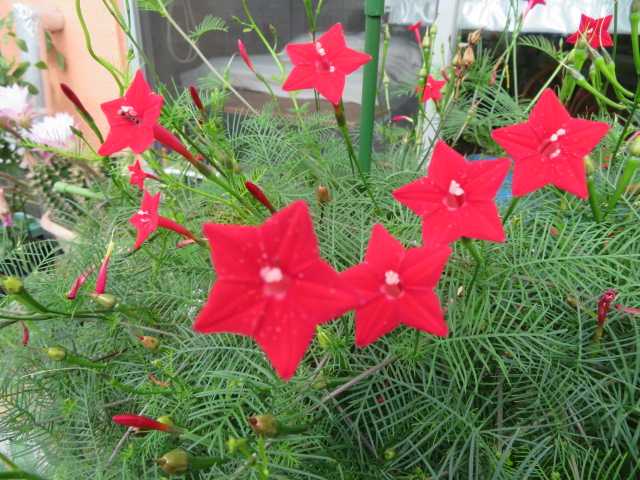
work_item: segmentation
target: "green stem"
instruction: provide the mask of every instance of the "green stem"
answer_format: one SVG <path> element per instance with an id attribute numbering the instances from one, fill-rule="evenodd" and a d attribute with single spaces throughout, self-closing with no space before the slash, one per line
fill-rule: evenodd
<path id="1" fill-rule="evenodd" d="M 596 89 L 585 79 L 583 75 L 578 72 L 571 69 L 571 74 L 573 75 L 577 85 L 592 94 L 596 99 L 600 99 L 603 103 L 613 108 L 621 110 L 626 108 L 625 106 L 614 102 L 600 92 Z"/>
<path id="2" fill-rule="evenodd" d="M 0 472 L 0 479 L 13 479 L 34 480 L 47 480 L 43 477 L 33 474 L 29 473 L 19 470 L 15 471 L 9 472 Z"/>
<path id="3" fill-rule="evenodd" d="M 0 451 L 0 462 L 4 463 L 5 464 L 7 468 L 14 470 L 18 470 L 18 466 L 14 463 L 5 455 Z"/>
<path id="4" fill-rule="evenodd" d="M 462 244 L 474 258 L 478 266 L 484 264 L 484 260 L 476 245 L 471 239 L 467 238 L 462 238 Z"/>
<path id="5" fill-rule="evenodd" d="M 335 117 L 340 131 L 343 137 L 347 150 L 350 159 L 352 171 L 357 170 L 359 176 L 367 193 L 371 200 L 375 210 L 379 213 L 380 209 L 379 206 L 372 192 L 366 176 L 362 169 L 360 164 L 357 160 L 349 132 L 346 120 L 343 101 L 341 100 L 337 106 L 334 106 Z"/>
<path id="6" fill-rule="evenodd" d="M 599 56 L 592 61 L 594 65 L 611 84 L 615 90 L 619 92 L 623 95 L 631 98 L 635 97 L 633 93 L 620 84 L 614 72 L 609 66 L 606 61 L 604 57 Z"/>
<path id="7" fill-rule="evenodd" d="M 576 80 L 572 74 L 568 73 L 564 77 L 559 94 L 559 98 L 562 103 L 568 102 L 574 93 L 576 85 Z M 586 50 L 577 46 L 568 54 L 567 61 L 571 63 L 572 67 L 579 72 L 581 71 L 587 59 L 588 55 Z"/>
<path id="8" fill-rule="evenodd" d="M 587 186 L 589 194 L 589 201 L 595 221 L 599 224 L 603 219 L 603 213 L 600 204 L 600 198 L 595 183 L 594 176 L 595 175 L 591 174 L 587 176 Z"/>
<path id="9" fill-rule="evenodd" d="M 124 84 L 119 75 L 117 69 L 106 60 L 98 56 L 93 49 L 90 33 L 82 12 L 81 0 L 76 0 L 75 7 L 77 16 L 83 32 L 86 47 L 88 52 L 93 59 L 107 70 L 112 76 L 116 82 L 120 91 L 120 95 L 124 93 Z"/>
<path id="10" fill-rule="evenodd" d="M 373 58 L 364 68 L 361 109 L 360 133 L 359 166 L 366 174 L 370 171 L 372 154 L 378 79 L 378 72 L 380 48 L 381 20 L 384 13 L 384 0 L 365 0 L 365 51 Z"/>
<path id="11" fill-rule="evenodd" d="M 513 197 L 502 220 L 503 225 L 507 224 L 506 223 L 514 212 L 517 206 L 521 200 L 521 197 Z"/>
<path id="12" fill-rule="evenodd" d="M 53 189 L 54 192 L 81 196 L 87 198 L 98 200 L 104 200 L 106 199 L 104 195 L 98 192 L 95 192 L 85 188 L 59 181 L 54 184 Z"/>
<path id="13" fill-rule="evenodd" d="M 630 16 L 631 28 L 631 35 L 632 51 L 634 63 L 635 68 L 637 75 L 640 75 L 640 46 L 639 37 L 640 13 L 636 12 L 632 12 Z"/>
<path id="14" fill-rule="evenodd" d="M 613 211 L 616 207 L 623 194 L 625 193 L 636 172 L 640 167 L 640 157 L 631 156 L 628 160 L 624 168 L 623 172 L 618 181 L 616 189 L 613 195 L 610 199 L 606 213 L 606 216 Z"/>

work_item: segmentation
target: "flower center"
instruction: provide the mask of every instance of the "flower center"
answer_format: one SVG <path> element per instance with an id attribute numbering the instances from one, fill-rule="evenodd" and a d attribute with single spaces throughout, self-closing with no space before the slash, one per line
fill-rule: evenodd
<path id="1" fill-rule="evenodd" d="M 443 200 L 443 202 L 449 210 L 455 210 L 463 206 L 465 202 L 465 192 L 461 186 L 456 180 L 452 180 L 450 184 L 449 189 Z"/>
<path id="2" fill-rule="evenodd" d="M 140 222 L 142 223 L 146 223 L 150 222 L 150 214 L 148 211 L 140 209 L 137 213 L 141 218 L 140 217 Z"/>
<path id="3" fill-rule="evenodd" d="M 402 295 L 403 291 L 400 280 L 399 274 L 392 270 L 388 270 L 390 271 L 385 272 L 385 281 L 381 288 L 382 292 L 390 298 L 393 299 L 397 299 Z"/>
<path id="4" fill-rule="evenodd" d="M 321 42 L 317 41 L 315 44 L 316 51 L 320 58 L 316 62 L 316 67 L 318 71 L 325 72 L 334 73 L 336 70 L 335 66 L 327 59 L 327 55 L 326 51 Z"/>
<path id="5" fill-rule="evenodd" d="M 562 151 L 561 145 L 559 143 L 560 138 L 568 134 L 564 128 L 560 128 L 554 133 L 549 137 L 549 140 L 543 143 L 540 151 L 542 155 L 552 160 L 556 158 L 561 155 Z"/>
<path id="6" fill-rule="evenodd" d="M 118 115 L 132 123 L 138 125 L 141 121 L 137 112 L 132 106 L 124 105 L 118 109 Z"/>
<path id="7" fill-rule="evenodd" d="M 284 299 L 289 282 L 280 268 L 265 266 L 260 271 L 260 276 L 264 283 L 263 288 L 264 294 L 269 297 L 273 297 L 278 300 Z"/>

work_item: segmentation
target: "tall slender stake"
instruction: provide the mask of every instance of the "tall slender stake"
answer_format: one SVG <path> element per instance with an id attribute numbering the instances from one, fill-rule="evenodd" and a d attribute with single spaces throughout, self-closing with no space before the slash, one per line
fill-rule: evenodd
<path id="1" fill-rule="evenodd" d="M 365 52 L 372 56 L 372 61 L 367 64 L 364 69 L 361 109 L 361 130 L 359 156 L 359 163 L 362 169 L 366 173 L 370 172 L 373 141 L 374 123 L 378 81 L 378 72 L 381 26 L 381 22 L 384 11 L 384 0 L 365 0 L 365 14 L 366 18 L 365 35 Z"/>

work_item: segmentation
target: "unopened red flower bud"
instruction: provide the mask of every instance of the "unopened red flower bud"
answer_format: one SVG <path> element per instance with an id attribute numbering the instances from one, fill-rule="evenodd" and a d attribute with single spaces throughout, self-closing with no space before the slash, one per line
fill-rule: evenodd
<path id="1" fill-rule="evenodd" d="M 141 431 L 155 430 L 170 433 L 176 433 L 176 428 L 171 421 L 171 423 L 158 421 L 142 415 L 128 414 L 120 414 L 112 417 L 112 421 L 117 424 L 129 427 Z"/>
<path id="2" fill-rule="evenodd" d="M 29 343 L 30 337 L 30 333 L 28 328 L 24 321 L 21 322 L 23 328 L 22 343 L 23 346 L 27 346 Z"/>
<path id="3" fill-rule="evenodd" d="M 191 163 L 198 163 L 198 159 L 195 158 L 178 138 L 165 128 L 158 124 L 153 127 L 154 138 L 161 144 L 171 150 L 172 150 L 181 155 Z"/>
<path id="4" fill-rule="evenodd" d="M 60 87 L 63 93 L 74 105 L 79 112 L 84 116 L 90 116 L 87 110 L 84 106 L 82 102 L 72 89 L 64 83 L 60 83 Z"/>
<path id="5" fill-rule="evenodd" d="M 617 292 L 613 289 L 609 289 L 602 294 L 598 302 L 597 317 L 597 321 L 599 326 L 604 326 L 607 319 L 611 304 L 617 296 Z"/>
<path id="6" fill-rule="evenodd" d="M 96 295 L 101 295 L 105 293 L 107 283 L 108 275 L 108 271 L 111 257 L 115 245 L 112 240 L 108 245 L 106 253 L 103 259 L 100 267 L 98 273 L 94 293 Z"/>
<path id="7" fill-rule="evenodd" d="M 160 345 L 160 341 L 158 338 L 151 336 L 140 336 L 139 339 L 144 348 L 148 349 L 149 350 L 154 351 L 158 349 Z"/>
<path id="8" fill-rule="evenodd" d="M 65 349 L 61 347 L 49 347 L 46 351 L 48 357 L 52 360 L 57 361 L 61 361 L 65 359 L 67 354 Z"/>
<path id="9" fill-rule="evenodd" d="M 255 72 L 255 69 L 253 64 L 249 56 L 245 46 L 242 40 L 238 38 L 237 44 L 239 53 L 244 62 L 251 71 Z"/>
<path id="10" fill-rule="evenodd" d="M 95 269 L 94 267 L 90 267 L 90 268 L 86 270 L 80 275 L 76 278 L 67 295 L 67 299 L 72 300 L 76 299 L 80 289 L 85 282 Z"/>
<path id="11" fill-rule="evenodd" d="M 279 432 L 278 423 L 277 419 L 272 415 L 267 414 L 267 415 L 250 416 L 248 420 L 251 427 L 256 434 L 260 436 L 267 437 L 274 437 L 278 436 Z"/>
<path id="12" fill-rule="evenodd" d="M 180 475 L 185 473 L 189 470 L 190 462 L 190 455 L 184 450 L 179 448 L 171 451 L 165 454 L 160 458 L 155 461 L 165 473 L 169 475 Z"/>
<path id="13" fill-rule="evenodd" d="M 317 187 L 316 193 L 317 201 L 322 205 L 329 203 L 331 199 L 331 195 L 329 189 L 325 186 L 321 185 Z"/>
<path id="14" fill-rule="evenodd" d="M 264 193 L 260 187 L 255 184 L 248 181 L 244 183 L 246 188 L 253 197 L 273 214 L 276 213 L 276 209 L 273 206 L 268 198 Z"/>
<path id="15" fill-rule="evenodd" d="M 111 309 L 117 304 L 117 299 L 114 295 L 105 293 L 98 295 L 93 295 L 92 297 L 95 302 L 99 305 L 107 309 Z"/>
<path id="16" fill-rule="evenodd" d="M 201 98 L 198 91 L 196 87 L 192 85 L 192 86 L 189 87 L 189 91 L 194 104 L 198 110 L 202 112 L 206 109 L 205 108 Z"/>

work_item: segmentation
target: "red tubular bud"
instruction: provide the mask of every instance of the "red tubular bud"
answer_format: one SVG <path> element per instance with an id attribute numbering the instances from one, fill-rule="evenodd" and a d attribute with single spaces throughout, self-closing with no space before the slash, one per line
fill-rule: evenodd
<path id="1" fill-rule="evenodd" d="M 74 105 L 79 112 L 84 116 L 90 116 L 89 112 L 88 112 L 79 98 L 75 93 L 69 86 L 64 83 L 60 83 L 60 87 L 63 93 Z"/>
<path id="2" fill-rule="evenodd" d="M 640 308 L 632 307 L 627 307 L 623 305 L 619 304 L 616 304 L 616 309 L 625 313 L 632 315 L 640 315 Z"/>
<path id="3" fill-rule="evenodd" d="M 245 185 L 246 188 L 252 196 L 273 214 L 276 213 L 276 209 L 273 206 L 260 187 L 253 183 L 246 180 Z"/>
<path id="4" fill-rule="evenodd" d="M 166 217 L 160 216 L 158 218 L 158 227 L 170 230 L 176 233 L 193 241 L 197 242 L 197 240 L 193 233 L 183 226 Z"/>
<path id="5" fill-rule="evenodd" d="M 244 62 L 251 71 L 255 72 L 254 66 L 248 54 L 245 46 L 241 39 L 238 39 L 237 46 L 238 44 L 238 50 L 240 55 Z"/>
<path id="6" fill-rule="evenodd" d="M 133 428 L 137 430 L 147 431 L 150 430 L 155 430 L 170 433 L 177 433 L 176 427 L 171 424 L 163 423 L 146 416 L 131 414 L 120 414 L 112 417 L 112 421 L 117 424 Z"/>
<path id="7" fill-rule="evenodd" d="M 101 295 L 105 293 L 107 283 L 108 275 L 108 271 L 110 260 L 114 247 L 114 243 L 112 240 L 107 247 L 107 251 L 100 267 L 97 278 L 94 293 L 96 295 Z"/>
<path id="8" fill-rule="evenodd" d="M 76 278 L 70 290 L 67 295 L 67 299 L 71 300 L 75 300 L 79 291 L 79 290 L 96 268 L 91 267 Z"/>
<path id="9" fill-rule="evenodd" d="M 22 345 L 26 347 L 29 343 L 30 337 L 30 333 L 28 328 L 24 321 L 21 322 L 21 323 L 23 330 L 22 341 Z"/>
<path id="10" fill-rule="evenodd" d="M 204 112 L 205 108 L 198 91 L 195 86 L 191 85 L 189 89 L 193 102 L 198 109 L 202 112 Z"/>
<path id="11" fill-rule="evenodd" d="M 153 130 L 155 139 L 166 147 L 178 153 L 188 160 L 189 162 L 194 163 L 199 161 L 191 154 L 180 140 L 163 126 L 156 124 Z"/>
<path id="12" fill-rule="evenodd" d="M 603 327 L 607 319 L 611 304 L 615 300 L 617 293 L 614 289 L 609 289 L 602 294 L 598 302 L 597 318 L 598 326 Z"/>
<path id="13" fill-rule="evenodd" d="M 411 31 L 414 33 L 415 39 L 417 43 L 421 48 L 422 46 L 422 39 L 421 34 L 422 22 L 419 21 L 414 24 L 408 27 L 407 26 L 407 30 Z"/>

